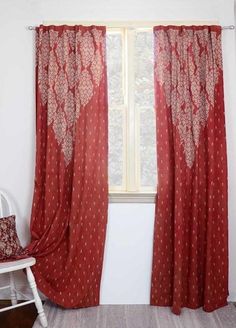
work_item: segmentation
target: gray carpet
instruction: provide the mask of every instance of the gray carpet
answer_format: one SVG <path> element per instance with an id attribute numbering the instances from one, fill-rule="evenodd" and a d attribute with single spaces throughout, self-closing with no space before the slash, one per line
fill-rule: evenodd
<path id="1" fill-rule="evenodd" d="M 44 306 L 46 315 L 48 319 L 48 328 L 236 328 L 236 308 L 232 303 L 211 313 L 207 313 L 200 309 L 195 310 L 183 309 L 181 315 L 179 316 L 172 314 L 169 308 L 159 307 L 154 307 L 147 305 L 103 305 L 98 307 L 73 310 L 66 310 L 56 306 L 47 301 Z M 33 328 L 41 328 L 38 318 L 34 324 Z"/>

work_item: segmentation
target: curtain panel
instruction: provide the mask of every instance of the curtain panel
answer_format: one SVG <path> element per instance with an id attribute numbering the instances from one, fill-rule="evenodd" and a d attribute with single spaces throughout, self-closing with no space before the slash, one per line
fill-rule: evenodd
<path id="1" fill-rule="evenodd" d="M 107 218 L 108 198 L 107 160 L 108 152 L 108 114 L 105 39 L 106 32 L 105 27 L 91 26 L 40 26 L 36 31 L 36 134 L 36 163 L 35 182 L 31 222 L 31 242 L 28 248 L 28 253 L 38 259 L 33 269 L 39 289 L 50 299 L 56 303 L 66 308 L 72 308 L 93 306 L 99 304 L 99 295 Z"/>
<path id="2" fill-rule="evenodd" d="M 154 28 L 155 94 L 155 100 L 157 135 L 158 184 L 157 193 L 155 221 L 151 297 L 151 305 L 171 306 L 174 313 L 179 314 L 182 307 L 195 308 L 202 306 L 205 311 L 210 311 L 227 304 L 228 286 L 228 246 L 227 215 L 227 167 L 222 64 L 221 41 L 221 26 L 158 26 Z"/>

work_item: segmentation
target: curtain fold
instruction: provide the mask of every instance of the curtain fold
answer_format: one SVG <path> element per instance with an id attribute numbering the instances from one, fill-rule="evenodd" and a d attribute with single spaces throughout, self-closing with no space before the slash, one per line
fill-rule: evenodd
<path id="1" fill-rule="evenodd" d="M 227 304 L 228 286 L 228 241 L 227 218 L 227 168 L 222 64 L 221 41 L 221 27 L 217 26 L 154 26 L 155 98 L 157 137 L 158 182 L 155 220 L 151 296 L 151 305 L 171 306 L 174 313 L 179 314 L 182 307 L 196 308 L 202 306 L 206 312 Z"/>
<path id="2" fill-rule="evenodd" d="M 99 294 L 107 219 L 108 197 L 107 159 L 108 153 L 108 113 L 105 39 L 106 31 L 105 27 L 91 26 L 40 26 L 36 31 L 36 158 L 35 185 L 31 221 L 31 242 L 27 249 L 29 253 L 37 259 L 37 263 L 33 268 L 38 287 L 50 299 L 63 307 L 70 308 L 94 306 L 99 304 Z"/>

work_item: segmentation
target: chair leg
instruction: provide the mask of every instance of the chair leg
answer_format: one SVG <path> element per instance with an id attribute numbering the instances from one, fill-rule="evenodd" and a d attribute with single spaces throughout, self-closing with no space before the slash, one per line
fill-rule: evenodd
<path id="1" fill-rule="evenodd" d="M 30 286 L 32 290 L 33 295 L 35 300 L 35 304 L 38 312 L 39 318 L 41 325 L 45 328 L 47 327 L 47 319 L 45 315 L 41 300 L 38 293 L 36 284 L 34 276 L 29 266 L 27 269 L 26 267 L 27 278 Z"/>
<path id="2" fill-rule="evenodd" d="M 10 293 L 11 301 L 12 305 L 16 305 L 17 303 L 17 294 L 15 290 L 15 285 L 14 276 L 13 272 L 11 272 L 9 273 L 10 279 Z"/>

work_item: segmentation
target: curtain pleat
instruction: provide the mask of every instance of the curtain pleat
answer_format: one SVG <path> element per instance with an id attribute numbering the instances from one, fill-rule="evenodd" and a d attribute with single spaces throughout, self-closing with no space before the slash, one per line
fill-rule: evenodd
<path id="1" fill-rule="evenodd" d="M 34 194 L 31 221 L 31 242 L 27 249 L 29 254 L 35 257 L 37 261 L 33 269 L 39 289 L 50 299 L 56 303 L 66 308 L 72 308 L 93 306 L 99 304 L 99 296 L 107 218 L 108 198 L 107 158 L 108 154 L 108 114 L 105 39 L 106 31 L 105 27 L 91 26 L 40 26 L 36 32 L 36 153 L 36 164 Z"/>
<path id="2" fill-rule="evenodd" d="M 158 179 L 154 235 L 151 299 L 151 305 L 171 306 L 174 313 L 179 314 L 182 307 L 195 308 L 202 306 L 206 312 L 227 304 L 228 286 L 228 241 L 227 218 L 227 166 L 222 64 L 221 41 L 221 28 L 217 26 L 158 26 L 154 28 L 155 94 L 155 107 L 156 111 Z"/>

